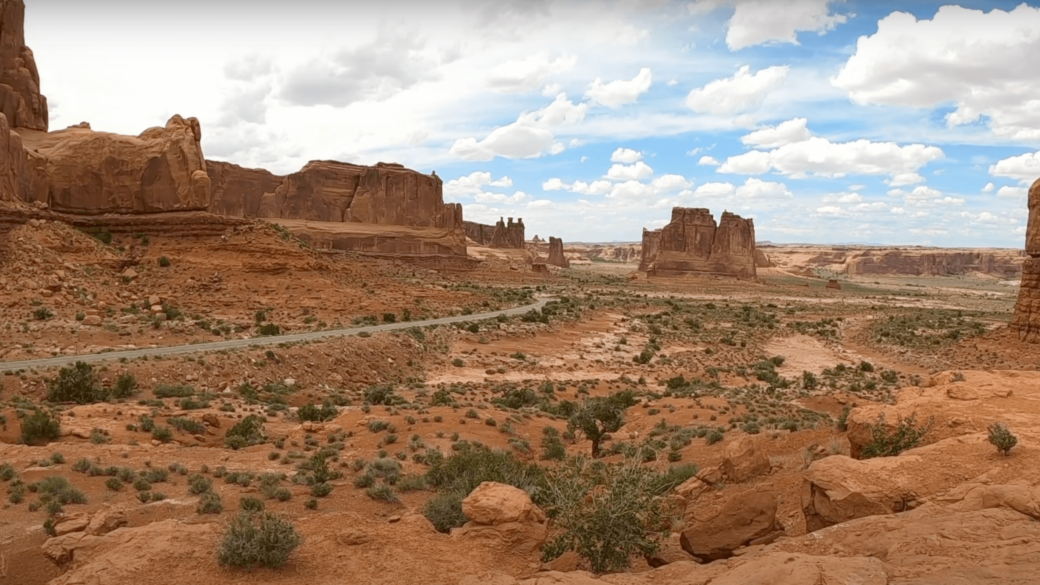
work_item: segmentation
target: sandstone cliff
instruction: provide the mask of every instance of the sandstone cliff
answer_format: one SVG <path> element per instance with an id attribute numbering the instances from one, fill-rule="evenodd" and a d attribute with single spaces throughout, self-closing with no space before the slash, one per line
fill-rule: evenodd
<path id="1" fill-rule="evenodd" d="M 33 53 L 25 44 L 24 29 L 25 3 L 21 0 L 3 0 L 0 10 L 0 112 L 5 115 L 10 126 L 16 128 L 27 128 L 45 132 L 48 128 L 48 110 L 46 98 L 41 94 L 39 76 Z"/>
<path id="2" fill-rule="evenodd" d="M 241 217 L 254 217 L 264 194 L 273 193 L 285 178 L 274 174 L 264 169 L 245 168 L 231 163 L 206 160 L 206 167 L 212 186 L 212 193 L 209 211 L 214 214 Z"/>
<path id="3" fill-rule="evenodd" d="M 648 274 L 654 276 L 675 276 L 687 274 L 708 274 L 752 278 L 756 278 L 755 247 L 755 238 L 753 221 L 725 211 L 718 225 L 708 209 L 682 208 L 673 208 L 671 222 L 659 231 L 656 254 L 652 256 L 644 252 Z M 652 246 L 646 245 L 649 232 L 644 231 L 644 250 L 649 250 Z"/>
<path id="4" fill-rule="evenodd" d="M 50 133 L 23 129 L 19 131 L 24 146 L 36 163 L 30 171 L 32 175 L 31 199 L 48 203 L 56 211 L 85 214 L 122 213 L 205 210 L 210 205 L 210 182 L 200 144 L 201 132 L 198 120 L 174 115 L 165 126 L 147 129 L 137 137 L 95 132 L 86 124 Z"/>
<path id="5" fill-rule="evenodd" d="M 646 230 L 644 227 L 642 235 L 642 242 L 641 247 L 640 262 L 638 270 L 646 272 L 656 256 L 660 242 L 661 230 Z"/>
<path id="6" fill-rule="evenodd" d="M 563 244 L 562 239 L 554 237 L 549 237 L 549 251 L 546 263 L 563 268 L 567 268 L 571 265 L 563 253 Z"/>
<path id="7" fill-rule="evenodd" d="M 1012 320 L 1010 324 L 1011 328 L 1018 331 L 1020 339 L 1033 343 L 1040 343 L 1040 178 L 1030 188 L 1028 199 L 1029 214 L 1025 246 L 1028 256 L 1023 264 L 1021 282 Z"/>
<path id="8" fill-rule="evenodd" d="M 903 274 L 927 276 L 961 275 L 970 272 L 976 272 L 1006 276 L 1014 276 L 1018 266 L 1010 265 L 993 253 L 985 252 L 937 252 L 919 253 L 893 250 L 879 254 L 869 251 L 853 255 L 846 260 L 846 273 L 850 275 L 885 274 Z"/>
<path id="9" fill-rule="evenodd" d="M 507 224 L 502 218 L 493 226 L 466 221 L 462 222 L 467 237 L 480 245 L 494 248 L 517 249 L 525 249 L 525 227 L 521 218 L 516 222 L 510 217 Z"/>

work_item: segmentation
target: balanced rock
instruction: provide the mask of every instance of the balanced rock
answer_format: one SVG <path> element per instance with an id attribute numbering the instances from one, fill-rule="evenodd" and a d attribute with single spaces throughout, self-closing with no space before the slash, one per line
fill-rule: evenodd
<path id="1" fill-rule="evenodd" d="M 453 538 L 472 540 L 490 549 L 517 554 L 531 554 L 537 551 L 547 539 L 548 531 L 545 514 L 531 500 L 530 496 L 524 491 L 514 487 L 493 482 L 484 482 L 462 501 L 462 511 L 470 521 L 460 528 L 452 531 Z"/>
<path id="2" fill-rule="evenodd" d="M 736 549 L 752 544 L 763 544 L 776 539 L 783 531 L 776 518 L 778 503 L 776 495 L 766 492 L 748 491 L 737 495 L 726 501 L 716 515 L 706 520 L 693 519 L 682 533 L 681 546 L 688 553 L 705 562 L 731 557 Z"/>

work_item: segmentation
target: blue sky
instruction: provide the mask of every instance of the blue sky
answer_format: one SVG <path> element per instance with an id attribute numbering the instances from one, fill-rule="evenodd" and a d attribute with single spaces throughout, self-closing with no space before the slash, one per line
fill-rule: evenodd
<path id="1" fill-rule="evenodd" d="M 233 2 L 208 3 L 202 19 L 190 0 L 175 15 L 123 0 L 106 0 L 90 8 L 63 0 L 29 0 L 26 28 L 52 108 L 53 129 L 89 120 L 95 129 L 136 134 L 176 113 L 200 117 L 206 156 L 290 173 L 312 158 L 365 163 L 392 161 L 444 178 L 446 199 L 463 203 L 465 218 L 489 223 L 501 216 L 523 217 L 530 236 L 561 236 L 567 241 L 637 241 L 643 227 L 661 227 L 675 205 L 732 211 L 755 219 L 759 239 L 780 242 L 903 244 L 1022 247 L 1026 217 L 1026 189 L 1040 174 L 1040 9 L 1035 2 L 899 2 L 724 0 L 665 2 L 660 0 L 479 2 L 387 2 L 364 6 L 301 0 L 290 14 L 279 4 L 258 1 L 247 15 Z"/>

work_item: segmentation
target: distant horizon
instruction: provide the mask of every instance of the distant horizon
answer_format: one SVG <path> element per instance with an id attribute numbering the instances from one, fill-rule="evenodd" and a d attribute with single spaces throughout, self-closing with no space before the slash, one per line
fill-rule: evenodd
<path id="1" fill-rule="evenodd" d="M 1040 91 L 1040 72 L 1027 64 L 1040 52 L 1040 0 L 926 0 L 900 4 L 827 0 L 767 3 L 732 0 L 609 2 L 558 0 L 485 2 L 392 0 L 367 4 L 300 1 L 290 10 L 243 10 L 235 3 L 186 0 L 172 11 L 166 3 L 111 1 L 27 0 L 25 41 L 34 53 L 54 130 L 87 121 L 96 130 L 136 135 L 176 114 L 200 118 L 205 157 L 287 175 L 314 159 L 362 164 L 393 162 L 444 178 L 445 201 L 463 203 L 465 219 L 488 223 L 502 216 L 523 217 L 530 230 L 575 241 L 632 241 L 666 223 L 672 206 L 705 207 L 755 219 L 757 233 L 769 241 L 798 240 L 814 246 L 855 237 L 888 246 L 1016 249 L 1024 244 L 1027 189 L 1040 175 L 1040 111 L 1031 105 Z M 120 67 L 98 67 L 114 54 L 122 55 Z"/>

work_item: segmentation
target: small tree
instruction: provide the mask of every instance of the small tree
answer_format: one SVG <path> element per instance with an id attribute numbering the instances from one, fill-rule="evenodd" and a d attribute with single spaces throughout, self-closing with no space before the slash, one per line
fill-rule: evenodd
<path id="1" fill-rule="evenodd" d="M 592 398 L 583 402 L 571 416 L 568 422 L 568 430 L 572 432 L 579 429 L 592 442 L 591 453 L 593 458 L 599 458 L 601 442 L 611 433 L 616 432 L 624 423 L 624 414 L 627 408 L 636 402 L 631 392 L 620 392 L 606 398 Z"/>
<path id="2" fill-rule="evenodd" d="M 48 400 L 52 402 L 75 402 L 81 404 L 86 404 L 106 400 L 108 392 L 102 387 L 92 365 L 82 362 L 76 362 L 73 367 L 61 369 L 57 378 L 48 382 L 49 389 Z"/>
<path id="3" fill-rule="evenodd" d="M 60 433 L 60 422 L 58 418 L 53 418 L 44 411 L 36 407 L 33 413 L 22 419 L 21 424 L 21 435 L 22 441 L 26 444 L 33 444 L 41 441 L 45 443 L 59 439 Z"/>
<path id="4" fill-rule="evenodd" d="M 218 552 L 218 560 L 220 564 L 234 567 L 251 568 L 255 566 L 278 568 L 285 564 L 293 550 L 302 542 L 302 538 L 296 531 L 291 523 L 270 512 L 253 513 L 249 512 L 240 512 L 229 525 Z"/>
<path id="5" fill-rule="evenodd" d="M 989 429 L 988 441 L 998 449 L 998 452 L 1002 453 L 1007 457 L 1010 451 L 1017 443 L 1017 437 L 1012 434 L 1008 426 L 1002 422 L 995 422 L 987 428 Z"/>
<path id="6" fill-rule="evenodd" d="M 264 419 L 258 415 L 249 415 L 234 425 L 227 433 L 225 437 L 225 444 L 229 447 L 235 450 L 244 447 L 264 442 L 265 438 L 263 434 L 263 425 Z"/>

